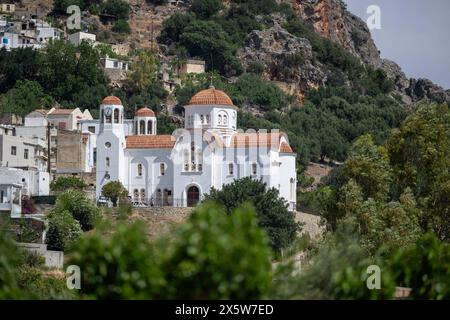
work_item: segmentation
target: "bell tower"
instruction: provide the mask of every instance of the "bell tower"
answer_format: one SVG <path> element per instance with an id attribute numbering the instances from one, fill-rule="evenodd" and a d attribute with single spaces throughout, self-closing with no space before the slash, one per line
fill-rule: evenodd
<path id="1" fill-rule="evenodd" d="M 125 159 L 124 152 L 126 145 L 124 125 L 124 109 L 121 100 L 114 96 L 107 96 L 102 102 L 100 106 L 100 119 L 99 134 L 97 138 L 97 157 L 96 180 L 96 194 L 97 198 L 101 195 L 101 191 L 104 185 L 111 181 L 120 181 L 124 185 L 126 174 L 124 163 Z"/>

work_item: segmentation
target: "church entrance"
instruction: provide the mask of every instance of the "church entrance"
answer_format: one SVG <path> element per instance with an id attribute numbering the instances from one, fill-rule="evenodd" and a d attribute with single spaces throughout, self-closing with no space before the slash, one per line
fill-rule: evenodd
<path id="1" fill-rule="evenodd" d="M 199 201 L 200 193 L 198 187 L 194 186 L 191 186 L 187 191 L 187 205 L 188 207 L 192 207 L 196 206 Z"/>

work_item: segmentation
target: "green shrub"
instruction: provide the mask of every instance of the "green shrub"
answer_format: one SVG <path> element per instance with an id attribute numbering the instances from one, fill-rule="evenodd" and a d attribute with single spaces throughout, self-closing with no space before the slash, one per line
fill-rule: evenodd
<path id="1" fill-rule="evenodd" d="M 115 16 L 119 19 L 123 19 L 127 20 L 129 16 L 130 8 L 129 4 L 126 2 L 122 0 L 107 0 L 101 4 L 100 9 L 101 12 L 107 14 Z"/>
<path id="2" fill-rule="evenodd" d="M 125 187 L 124 187 L 120 181 L 111 181 L 104 185 L 102 189 L 102 195 L 108 198 L 110 198 L 114 206 L 117 206 L 117 203 L 120 197 L 123 197 L 128 196 L 128 192 Z"/>
<path id="3" fill-rule="evenodd" d="M 273 188 L 269 189 L 266 184 L 261 181 L 247 177 L 223 186 L 222 190 L 217 190 L 212 188 L 209 194 L 205 195 L 205 201 L 214 201 L 224 206 L 229 215 L 237 208 L 247 202 L 249 202 L 255 206 L 259 226 L 265 230 L 270 240 L 271 247 L 276 251 L 283 249 L 293 242 L 300 228 L 299 224 L 295 222 L 294 214 L 287 209 L 288 205 L 285 199 L 281 198 L 277 189 Z"/>
<path id="4" fill-rule="evenodd" d="M 48 218 L 48 228 L 46 236 L 46 242 L 48 245 L 48 249 L 51 250 L 64 251 L 69 248 L 73 243 L 76 240 L 81 236 L 82 230 L 79 222 L 75 220 L 70 212 L 66 210 L 61 211 L 53 210 Z"/>
<path id="5" fill-rule="evenodd" d="M 223 8 L 224 8 L 222 1 L 223 0 L 193 0 L 192 2 L 191 9 L 189 9 L 193 12 L 199 17 L 204 19 L 209 18 L 217 13 Z"/>
<path id="6" fill-rule="evenodd" d="M 78 265 L 82 271 L 82 293 L 90 298 L 103 299 L 150 299 L 157 296 L 164 284 L 161 272 L 158 266 L 158 262 L 155 258 L 148 240 L 143 224 L 137 223 L 131 225 L 119 224 L 113 235 L 106 240 L 99 231 L 97 231 L 82 238 L 73 248 L 70 264 Z"/>
<path id="7" fill-rule="evenodd" d="M 70 190 L 62 193 L 58 196 L 54 210 L 57 212 L 68 211 L 73 217 L 73 218 L 79 222 L 83 231 L 87 231 L 93 229 L 95 222 L 101 218 L 101 213 L 100 209 L 96 206 L 94 202 L 86 198 L 86 196 L 83 192 L 74 190 Z"/>
<path id="8" fill-rule="evenodd" d="M 223 209 L 212 203 L 208 203 L 197 208 L 188 221 L 175 232 L 174 239 L 166 248 L 166 240 L 161 243 L 160 252 L 163 256 L 162 268 L 165 272 L 165 277 L 168 282 L 168 289 L 165 298 L 175 299 L 255 299 L 262 298 L 268 290 L 271 280 L 271 271 L 270 252 L 264 232 L 259 228 L 254 210 L 248 205 L 234 210 L 230 216 L 226 215 Z"/>
<path id="9" fill-rule="evenodd" d="M 72 176 L 68 176 L 66 177 L 62 176 L 54 180 L 50 183 L 50 189 L 53 191 L 65 191 L 69 189 L 83 190 L 86 186 L 86 185 L 82 180 L 77 177 Z"/>
<path id="10" fill-rule="evenodd" d="M 131 33 L 131 29 L 127 21 L 122 19 L 119 19 L 119 20 L 115 22 L 111 30 L 118 33 L 123 33 L 127 34 Z"/>
<path id="11" fill-rule="evenodd" d="M 405 249 L 401 250 L 393 257 L 389 263 L 389 268 L 393 273 L 398 285 L 400 286 L 412 288 L 411 299 L 429 299 L 446 300 L 450 299 L 450 245 L 445 242 L 441 242 L 433 233 L 428 233 L 421 238 L 417 243 Z"/>
<path id="12" fill-rule="evenodd" d="M 66 280 L 64 276 L 44 275 L 42 274 L 42 270 L 28 266 L 21 266 L 18 270 L 17 280 L 20 288 L 24 291 L 30 294 L 30 299 L 42 299 L 46 300 L 51 299 L 64 299 L 64 300 L 76 298 L 75 290 L 69 290 L 66 284 Z"/>
<path id="13" fill-rule="evenodd" d="M 170 237 L 161 238 L 154 243 L 149 243 L 144 225 L 137 223 L 130 225 L 121 223 L 111 237 L 105 238 L 98 230 L 82 238 L 73 248 L 70 263 L 80 266 L 82 273 L 82 292 L 86 297 L 102 299 L 196 299 L 205 298 L 227 299 L 262 298 L 267 291 L 271 280 L 270 252 L 264 232 L 258 228 L 253 209 L 246 207 L 237 210 L 231 216 L 227 216 L 221 208 L 211 203 L 197 208 L 187 221 L 172 232 Z"/>

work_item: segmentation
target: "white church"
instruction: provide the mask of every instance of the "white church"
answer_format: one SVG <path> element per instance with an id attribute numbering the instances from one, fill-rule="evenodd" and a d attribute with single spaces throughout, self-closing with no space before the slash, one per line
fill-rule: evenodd
<path id="1" fill-rule="evenodd" d="M 290 147 L 287 135 L 281 132 L 238 132 L 237 127 L 237 108 L 227 94 L 213 87 L 196 93 L 185 107 L 185 128 L 176 130 L 172 135 L 157 135 L 157 120 L 155 114 L 151 109 L 144 107 L 136 112 L 133 120 L 124 119 L 124 109 L 120 99 L 113 96 L 106 97 L 100 106 L 100 118 L 98 126 L 97 144 L 96 193 L 97 199 L 101 194 L 102 186 L 111 181 L 119 181 L 125 186 L 133 200 L 159 206 L 195 206 L 211 188 L 221 189 L 223 185 L 248 176 L 261 180 L 271 187 L 277 188 L 281 196 L 286 199 L 291 210 L 295 210 L 296 202 L 296 155 Z"/>

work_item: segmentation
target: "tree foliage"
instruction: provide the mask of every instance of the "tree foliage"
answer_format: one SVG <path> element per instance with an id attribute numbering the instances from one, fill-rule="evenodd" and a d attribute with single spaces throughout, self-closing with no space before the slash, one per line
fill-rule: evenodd
<path id="1" fill-rule="evenodd" d="M 267 291 L 270 281 L 270 254 L 264 233 L 258 228 L 253 210 L 247 206 L 239 209 L 231 216 L 225 215 L 222 209 L 210 203 L 197 208 L 188 221 L 175 230 L 172 237 L 159 239 L 156 243 L 149 243 L 143 225 L 137 224 L 130 225 L 124 224 L 119 225 L 117 231 L 110 237 L 105 239 L 99 232 L 86 236 L 77 243 L 72 253 L 70 263 L 79 265 L 82 270 L 82 293 L 88 297 L 102 299 L 167 299 L 182 298 L 189 299 L 212 298 L 222 299 L 243 298 L 261 298 Z"/>
<path id="2" fill-rule="evenodd" d="M 69 190 L 67 189 L 83 190 L 87 185 L 80 179 L 78 177 L 70 176 L 64 177 L 66 176 L 61 176 L 51 182 L 50 187 L 51 191 L 60 191 L 58 192 Z"/>
<path id="3" fill-rule="evenodd" d="M 268 188 L 266 184 L 261 181 L 247 177 L 223 186 L 222 190 L 217 190 L 212 188 L 209 194 L 205 195 L 205 201 L 214 201 L 224 206 L 229 214 L 235 209 L 245 203 L 249 202 L 254 205 L 257 214 L 259 226 L 264 229 L 269 237 L 271 246 L 274 250 L 278 251 L 286 247 L 293 242 L 300 227 L 295 221 L 293 213 L 288 211 L 288 205 L 285 199 L 281 198 L 277 189 L 273 188 Z"/>
<path id="4" fill-rule="evenodd" d="M 60 210 L 54 209 L 51 213 L 48 218 L 48 228 L 46 236 L 46 241 L 49 250 L 65 251 L 72 245 L 74 241 L 80 237 L 82 233 L 81 227 L 79 222 L 75 220 L 70 212 L 66 210 Z"/>
<path id="5" fill-rule="evenodd" d="M 86 198 L 85 193 L 75 190 L 69 190 L 60 194 L 57 199 L 54 210 L 58 212 L 68 211 L 73 217 L 73 218 L 79 222 L 83 231 L 88 231 L 94 228 L 95 223 L 101 218 L 101 213 L 100 209 L 96 206 L 94 202 Z"/>
<path id="6" fill-rule="evenodd" d="M 110 198 L 113 203 L 114 206 L 117 206 L 117 202 L 120 197 L 124 197 L 128 195 L 128 191 L 127 190 L 122 184 L 120 181 L 111 181 L 104 185 L 101 192 L 103 196 Z"/>

